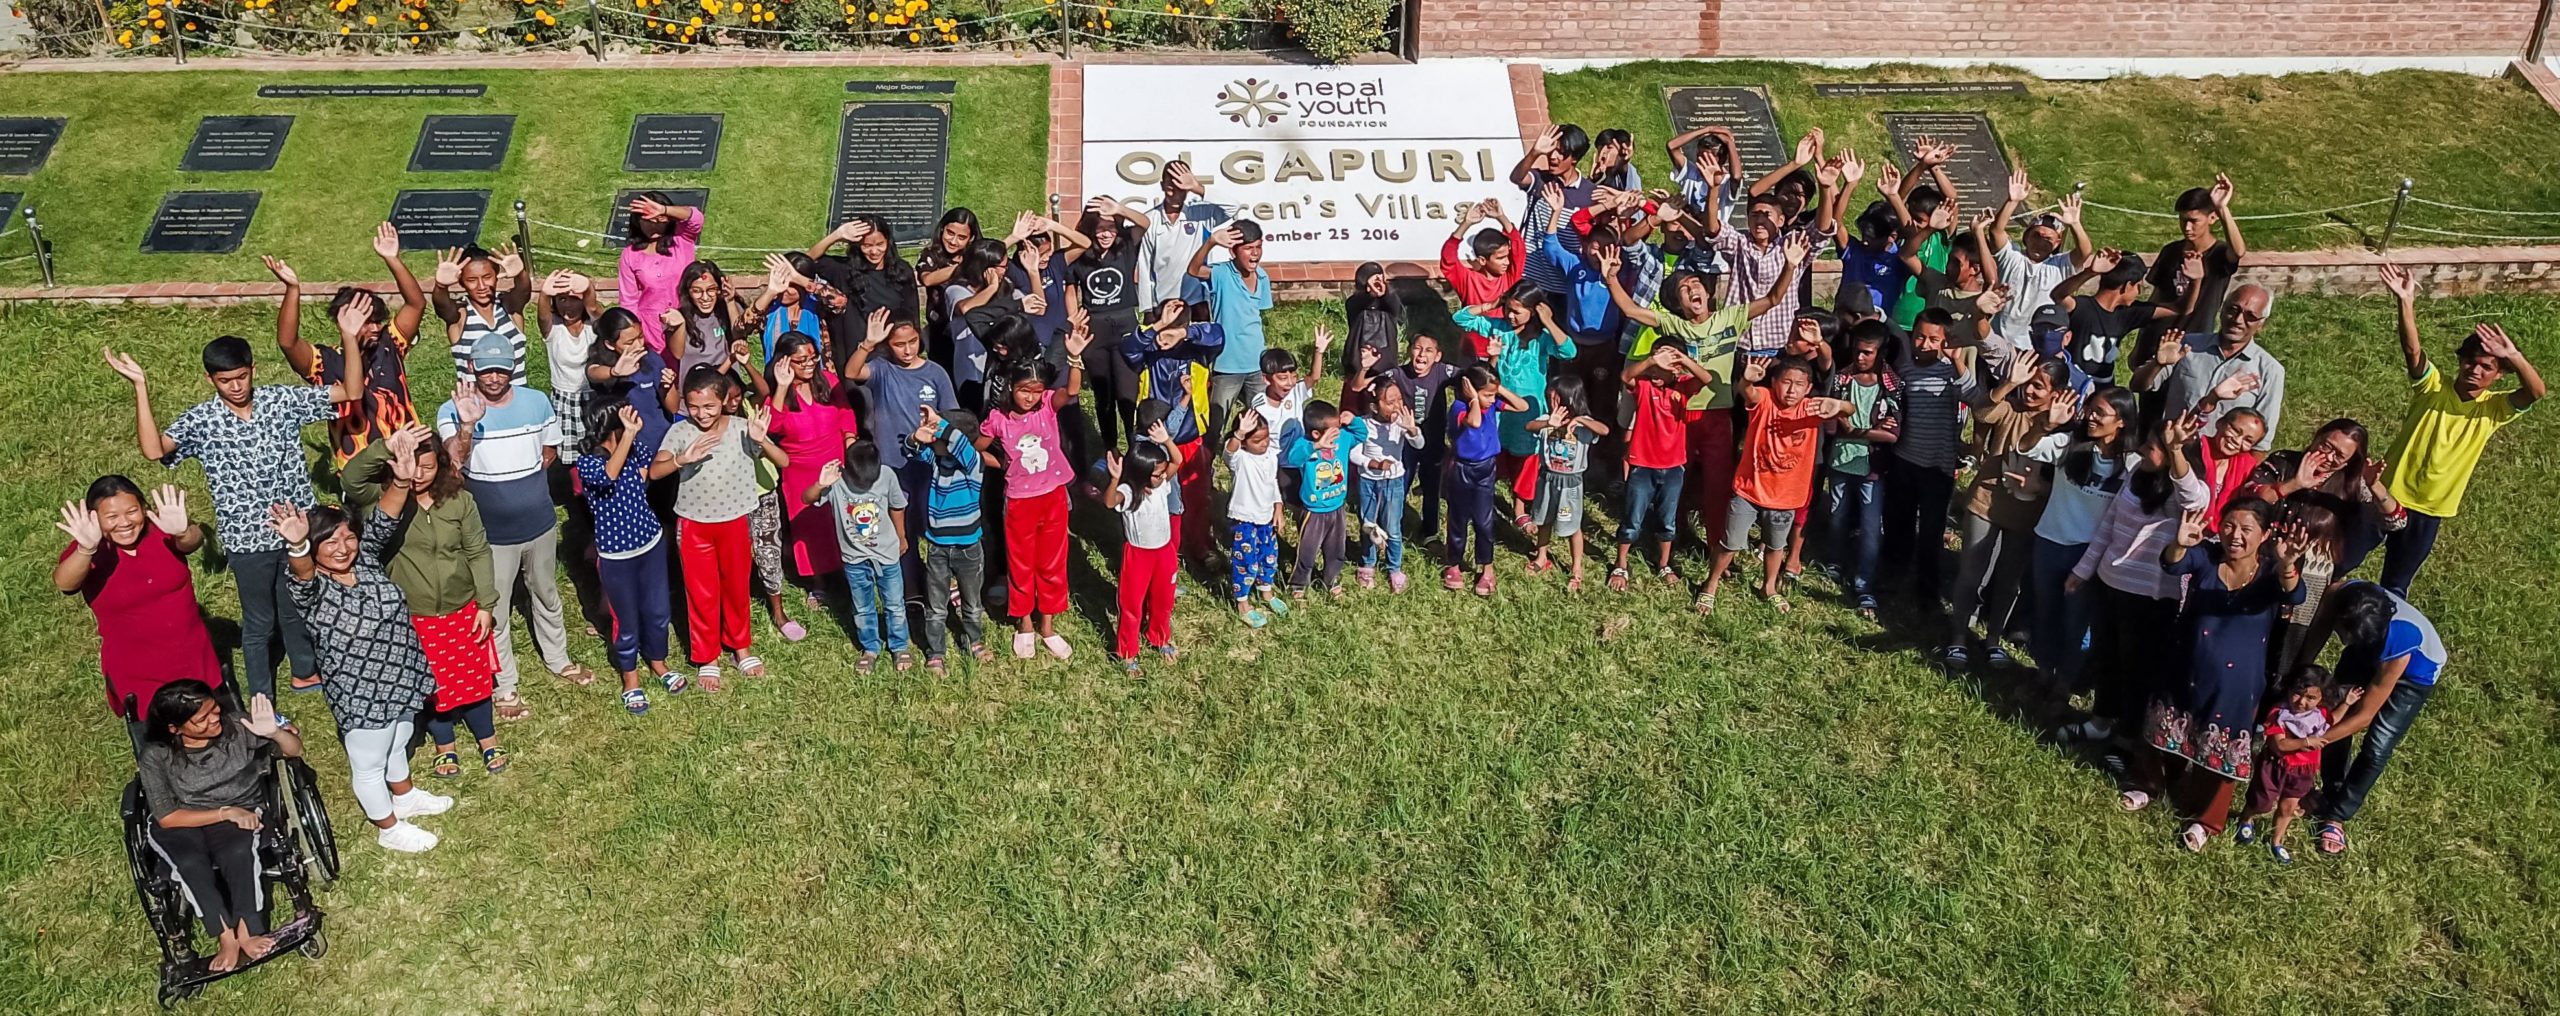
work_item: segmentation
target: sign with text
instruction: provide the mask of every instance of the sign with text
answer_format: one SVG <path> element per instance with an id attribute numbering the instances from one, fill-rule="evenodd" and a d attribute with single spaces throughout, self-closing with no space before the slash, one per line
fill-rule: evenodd
<path id="1" fill-rule="evenodd" d="M 478 243 L 490 200 L 490 190 L 401 190 L 396 195 L 388 219 L 399 233 L 402 251 L 444 250 Z"/>
<path id="2" fill-rule="evenodd" d="M 63 133 L 67 120 L 59 117 L 0 117 L 0 175 L 24 176 L 33 174 L 44 166 Z"/>
<path id="3" fill-rule="evenodd" d="M 724 114 L 707 114 L 643 114 L 635 117 L 626 149 L 624 171 L 629 172 L 707 172 L 716 166 L 724 124 Z"/>
<path id="4" fill-rule="evenodd" d="M 343 83 L 337 84 L 270 84 L 261 86 L 256 93 L 261 98 L 345 98 L 368 97 L 394 98 L 429 97 L 479 97 L 485 95 L 488 86 L 483 84 Z"/>
<path id="5" fill-rule="evenodd" d="M 2026 95 L 2025 83 L 2018 81 L 1981 81 L 1977 82 L 1876 82 L 1818 83 L 1813 86 L 1817 97 L 1828 98 L 1989 95 Z"/>
<path id="6" fill-rule="evenodd" d="M 933 229 L 944 209 L 952 109 L 942 102 L 847 102 L 842 117 L 837 171 L 827 225 L 831 229 L 858 215 L 877 215 L 885 220 L 895 241 L 908 244 L 922 239 Z"/>
<path id="7" fill-rule="evenodd" d="M 196 132 L 180 163 L 180 170 L 192 172 L 254 172 L 274 169 L 295 118 L 285 115 L 257 116 L 208 116 L 201 119 Z"/>
<path id="8" fill-rule="evenodd" d="M 1910 167 L 1916 142 L 1923 137 L 1952 146 L 1954 151 L 1944 168 L 1957 188 L 1962 205 L 1969 208 L 1994 208 L 2005 198 L 2011 171 L 2006 156 L 1986 114 L 1978 112 L 1884 112 L 1883 123 L 1905 168 Z"/>
<path id="9" fill-rule="evenodd" d="M 1790 161 L 1792 153 L 1777 126 L 1771 101 L 1762 86 L 1669 86 L 1664 91 L 1674 137 L 1703 127 L 1722 126 L 1732 133 L 1745 181 L 1754 181 Z M 1692 149 L 1712 148 L 1711 141 L 1701 140 Z"/>
<path id="10" fill-rule="evenodd" d="M 1435 261 L 1461 206 L 1496 197 L 1517 220 L 1524 198 L 1507 176 L 1524 152 L 1508 72 L 1499 63 L 1380 66 L 1169 66 L 1097 65 L 1086 68 L 1082 196 L 1109 196 L 1146 207 L 1158 202 L 1164 163 L 1186 161 L 1211 202 L 1263 225 L 1268 262 Z"/>
<path id="11" fill-rule="evenodd" d="M 434 172 L 495 171 L 501 168 L 510 146 L 515 119 L 514 115 L 432 115 L 424 118 L 408 168 L 408 172 Z"/>
<path id="12" fill-rule="evenodd" d="M 179 191 L 166 193 L 140 244 L 144 253 L 221 254 L 235 252 L 241 247 L 263 197 L 259 191 Z"/>

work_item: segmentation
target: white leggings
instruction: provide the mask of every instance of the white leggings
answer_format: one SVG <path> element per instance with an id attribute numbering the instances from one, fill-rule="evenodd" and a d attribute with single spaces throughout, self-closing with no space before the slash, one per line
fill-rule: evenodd
<path id="1" fill-rule="evenodd" d="M 413 733 L 414 721 L 404 719 L 388 727 L 353 729 L 344 732 L 344 744 L 348 755 L 354 794 L 368 819 L 377 821 L 392 816 L 392 795 L 387 784 L 408 781 L 410 777 L 406 750 Z"/>

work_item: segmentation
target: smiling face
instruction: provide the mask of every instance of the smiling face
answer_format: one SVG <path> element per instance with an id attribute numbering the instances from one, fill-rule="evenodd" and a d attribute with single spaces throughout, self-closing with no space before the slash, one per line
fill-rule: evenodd
<path id="1" fill-rule="evenodd" d="M 1297 387 L 1300 377 L 1299 373 L 1294 367 L 1274 372 L 1269 372 L 1264 375 L 1269 396 L 1276 400 L 1283 399 Z"/>
<path id="2" fill-rule="evenodd" d="M 494 402 L 503 401 L 511 394 L 512 382 L 512 371 L 504 368 L 478 370 L 474 376 L 475 389 L 482 398 Z"/>
<path id="3" fill-rule="evenodd" d="M 460 282 L 470 300 L 476 304 L 489 304 L 495 296 L 499 276 L 494 263 L 484 258 L 476 258 L 464 262 L 460 274 Z"/>
<path id="4" fill-rule="evenodd" d="M 2113 440 L 2122 430 L 2125 421 L 2113 405 L 2104 399 L 2093 398 L 2084 404 L 2082 415 L 2088 436 L 2095 440 L 2103 442 Z"/>
<path id="5" fill-rule="evenodd" d="M 699 429 L 707 433 L 714 429 L 724 414 L 725 400 L 716 389 L 706 388 L 686 392 L 683 397 L 682 406 L 686 418 Z"/>
<path id="6" fill-rule="evenodd" d="M 2235 415 L 2225 417 L 2213 437 L 2214 448 L 2218 456 L 2225 458 L 2235 457 L 2255 448 L 2264 435 L 2264 422 L 2254 415 Z"/>
<path id="7" fill-rule="evenodd" d="M 1684 272 L 1677 276 L 1673 289 L 1680 313 L 1685 317 L 1702 320 L 1711 310 L 1710 304 L 1711 294 L 1704 278 L 1694 273 Z"/>
<path id="8" fill-rule="evenodd" d="M 341 525 L 326 538 L 315 542 L 314 557 L 315 565 L 322 571 L 342 575 L 352 570 L 359 544 L 354 525 Z"/>
<path id="9" fill-rule="evenodd" d="M 804 382 L 808 379 L 814 377 L 818 361 L 817 348 L 811 344 L 797 344 L 787 358 L 794 368 L 794 375 Z"/>
<path id="10" fill-rule="evenodd" d="M 1947 340 L 1944 326 L 1933 322 L 1923 321 L 1915 325 L 1910 334 L 1913 359 L 1922 364 L 1934 363 L 1943 356 Z"/>
<path id="11" fill-rule="evenodd" d="M 1096 249 L 1100 251 L 1108 251 L 1116 249 L 1120 235 L 1120 225 L 1116 216 L 1098 218 L 1092 237 Z"/>
<path id="12" fill-rule="evenodd" d="M 2050 379 L 2041 371 L 2037 371 L 2021 386 L 2020 393 L 2021 402 L 2028 411 L 2042 411 L 2050 407 L 2057 393 Z"/>
<path id="13" fill-rule="evenodd" d="M 2362 449 L 2353 436 L 2345 430 L 2333 430 L 2322 434 L 2316 442 L 2304 452 L 2303 465 L 2309 472 L 2320 475 L 2331 474 L 2345 467 Z"/>
<path id="14" fill-rule="evenodd" d="M 2286 707 L 2291 711 L 2299 713 L 2309 713 L 2319 708 L 2323 699 L 2323 690 L 2316 685 L 2307 685 L 2293 691 L 2286 701 Z"/>
<path id="15" fill-rule="evenodd" d="M 2239 561 L 2249 559 L 2257 553 L 2266 535 L 2266 531 L 2257 514 L 2250 511 L 2235 510 L 2226 512 L 2222 518 L 2220 533 L 2224 561 Z"/>
<path id="16" fill-rule="evenodd" d="M 884 266 L 892 246 L 890 238 L 882 231 L 875 229 L 859 243 L 859 250 L 865 262 L 875 267 Z"/>
<path id="17" fill-rule="evenodd" d="M 185 722 L 171 726 L 170 730 L 187 743 L 210 741 L 220 736 L 222 715 L 220 707 L 215 700 L 207 698 Z"/>
<path id="18" fill-rule="evenodd" d="M 2227 302 L 2223 308 L 2220 341 L 2224 349 L 2237 349 L 2250 343 L 2267 320 L 2271 309 L 2272 298 L 2268 291 L 2255 285 L 2241 287 Z"/>
<path id="19" fill-rule="evenodd" d="M 967 223 L 953 222 L 944 225 L 939 232 L 939 240 L 945 253 L 951 255 L 956 255 L 962 252 L 974 238 L 972 229 Z"/>
<path id="20" fill-rule="evenodd" d="M 115 546 L 128 549 L 139 545 L 146 531 L 148 521 L 145 510 L 139 498 L 131 494 L 118 493 L 99 500 L 94 506 L 102 533 Z"/>
<path id="21" fill-rule="evenodd" d="M 2454 380 L 2455 393 L 2466 399 L 2476 398 L 2505 376 L 2506 368 L 2503 359 L 2484 353 L 2462 356 Z"/>
<path id="22" fill-rule="evenodd" d="M 707 315 L 712 313 L 717 305 L 721 290 L 720 282 L 712 274 L 706 273 L 695 278 L 686 288 L 686 297 L 691 308 L 695 313 Z"/>

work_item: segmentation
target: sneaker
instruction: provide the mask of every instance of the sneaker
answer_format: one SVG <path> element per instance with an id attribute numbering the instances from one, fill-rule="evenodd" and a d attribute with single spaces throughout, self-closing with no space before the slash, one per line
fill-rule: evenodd
<path id="1" fill-rule="evenodd" d="M 2256 838 L 2256 825 L 2254 821 L 2242 821 L 2235 829 L 2235 843 L 2246 846 L 2253 843 Z"/>
<path id="2" fill-rule="evenodd" d="M 1365 590 L 1374 589 L 1376 585 L 1376 568 L 1368 566 L 1363 566 L 1357 570 L 1357 580 L 1360 587 Z"/>
<path id="3" fill-rule="evenodd" d="M 1373 547 L 1381 547 L 1388 541 L 1383 528 L 1374 522 L 1363 522 L 1363 533 L 1369 545 Z"/>
<path id="4" fill-rule="evenodd" d="M 1443 584 L 1445 589 L 1455 591 L 1465 588 L 1465 584 L 1462 572 L 1458 567 L 1452 566 L 1444 569 L 1443 576 Z"/>
<path id="5" fill-rule="evenodd" d="M 2013 667 L 2014 661 L 2001 645 L 1995 644 L 1987 648 L 1985 655 L 1985 665 L 1995 670 L 2005 670 Z"/>
<path id="6" fill-rule="evenodd" d="M 1388 573 L 1389 586 L 1392 593 L 1400 594 L 1406 591 L 1409 583 L 1407 575 L 1402 570 L 1395 570 Z"/>
<path id="7" fill-rule="evenodd" d="M 437 835 L 405 821 L 397 821 L 390 828 L 377 828 L 377 841 L 380 846 L 393 851 L 409 853 L 423 853 L 435 847 L 439 841 Z"/>
<path id="8" fill-rule="evenodd" d="M 413 788 L 410 792 L 394 796 L 392 800 L 392 811 L 395 818 L 402 819 L 440 814 L 450 809 L 454 803 L 452 798 Z"/>
<path id="9" fill-rule="evenodd" d="M 1939 654 L 1940 661 L 1948 670 L 1960 672 L 1967 670 L 1970 665 L 1970 654 L 1968 648 L 1961 644 L 1953 644 L 1942 648 Z"/>

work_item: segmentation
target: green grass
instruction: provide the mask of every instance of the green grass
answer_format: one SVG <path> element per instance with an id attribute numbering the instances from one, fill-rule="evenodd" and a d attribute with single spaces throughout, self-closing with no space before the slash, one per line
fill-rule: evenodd
<path id="1" fill-rule="evenodd" d="M 1765 85 L 1788 145 L 1812 126 L 1824 128 L 1835 152 L 1844 143 L 1870 155 L 1889 150 L 1880 113 L 1911 110 L 1981 110 L 2050 201 L 2077 181 L 2089 181 L 2089 200 L 2125 208 L 2166 213 L 2181 189 L 2210 184 L 2217 170 L 2235 175 L 2240 215 L 2311 211 L 2392 196 L 2402 177 L 2415 179 L 2417 197 L 2477 207 L 2542 212 L 2544 217 L 2485 216 L 2413 206 L 2404 223 L 2436 229 L 2513 236 L 2560 235 L 2548 213 L 2560 213 L 2560 184 L 2542 167 L 2560 140 L 2560 119 L 2518 80 L 2421 71 L 2184 79 L 2128 77 L 2089 82 L 2046 81 L 2015 71 L 1987 68 L 1948 70 L 1904 65 L 1851 69 L 1762 62 L 1644 62 L 1547 76 L 1549 99 L 1555 121 L 1630 128 L 1637 138 L 1638 167 L 1648 182 L 1668 181 L 1666 87 L 1680 85 Z M 2253 247 L 2300 249 L 2362 244 L 2380 235 L 2388 205 L 2344 213 L 2339 220 L 2299 219 L 2243 224 Z M 1819 81 L 2024 80 L 2026 96 L 1816 98 L 1812 86 Z M 2092 209 L 2088 225 L 2100 244 L 2126 232 L 2168 233 L 2165 224 Z M 2403 231 L 2395 246 L 2466 242 Z M 1969 206 L 1998 196 L 1964 195 Z"/>
<path id="2" fill-rule="evenodd" d="M 211 989 L 201 1012 L 1405 1012 L 2534 1013 L 2560 1006 L 2560 883 L 2555 612 L 2541 588 L 2560 560 L 2540 521 L 2560 514 L 2552 422 L 2534 417 L 2504 433 L 2418 592 L 2455 654 L 2446 682 L 2359 821 L 2354 853 L 2279 868 L 2257 849 L 2181 854 L 2166 815 L 2121 815 L 2103 773 L 2037 739 L 2039 711 L 1922 666 L 1910 617 L 1864 625 L 1819 591 L 1782 619 L 1742 595 L 1705 620 L 1675 591 L 1569 596 L 1504 555 L 1502 594 L 1488 603 L 1422 586 L 1401 600 L 1361 593 L 1248 633 L 1187 583 L 1174 624 L 1187 659 L 1129 682 L 1098 652 L 1110 530 L 1080 516 L 1072 664 L 855 676 L 847 636 L 825 619 L 796 647 L 758 633 L 777 676 L 665 701 L 644 721 L 622 717 L 610 691 L 527 678 L 536 718 L 504 728 L 515 771 L 460 780 L 435 853 L 394 857 L 350 835 L 347 880 L 324 896 L 334 948 L 321 962 L 291 957 Z M 16 309 L 0 320 L 0 401 L 19 425 L 0 429 L 0 643 L 20 647 L 0 701 L 0 995 L 13 1013 L 147 1011 L 156 959 L 124 873 L 114 802 L 132 764 L 98 698 L 89 615 L 48 588 L 55 505 L 105 470 L 157 476 L 132 450 L 125 390 L 89 352 L 106 335 L 154 369 L 165 416 L 198 390 L 188 365 L 205 334 L 263 332 L 266 310 Z M 2292 368 L 2286 440 L 2340 411 L 2396 432 L 2401 388 L 2385 302 L 2287 297 L 2266 336 Z M 2425 305 L 2439 347 L 2481 315 L 2502 318 L 2531 354 L 2560 362 L 2560 302 L 2490 297 Z M 290 697 L 342 827 L 358 828 L 321 703 Z M 1292 342 L 1335 308 L 1301 304 L 1275 317 Z M 198 587 L 217 616 L 235 616 L 228 577 L 213 572 Z"/>
<path id="3" fill-rule="evenodd" d="M 375 279 L 382 271 L 366 242 L 400 189 L 487 188 L 493 191 L 484 237 L 493 243 L 513 237 L 512 201 L 525 199 L 531 218 L 599 232 L 617 189 L 650 185 L 711 187 L 705 244 L 776 249 L 802 247 L 826 229 L 845 80 L 881 78 L 955 79 L 948 202 L 995 214 L 1042 206 L 1047 77 L 1042 67 L 998 68 L 739 68 L 711 73 L 681 70 L 454 71 L 350 74 L 210 72 L 0 75 L 0 111 L 68 117 L 66 132 L 45 168 L 31 178 L 0 180 L 0 189 L 21 190 L 37 208 L 57 253 L 58 282 L 69 285 L 182 279 L 212 281 L 266 280 L 259 254 L 283 255 L 308 279 Z M 240 252 L 219 256 L 140 253 L 140 240 L 165 191 L 263 189 L 265 197 Z M 725 112 L 725 132 L 717 168 L 705 174 L 623 174 L 620 170 L 634 113 Z M 278 166 L 266 173 L 181 173 L 177 167 L 201 115 L 288 113 L 297 117 Z M 496 173 L 406 173 L 423 116 L 441 113 L 512 113 L 518 116 L 512 149 Z M 482 98 L 259 99 L 258 86 L 278 82 L 383 81 L 485 83 Z M 536 229 L 536 245 L 612 264 L 611 251 L 555 231 Z M 0 268 L 0 284 L 31 285 L 38 281 L 32 260 Z M 28 249 L 22 235 L 0 244 L 12 256 Z"/>

